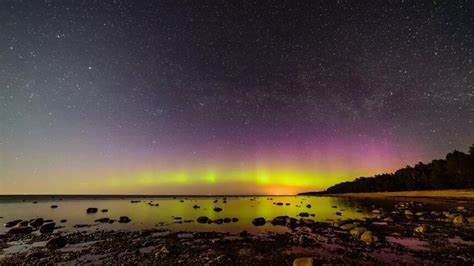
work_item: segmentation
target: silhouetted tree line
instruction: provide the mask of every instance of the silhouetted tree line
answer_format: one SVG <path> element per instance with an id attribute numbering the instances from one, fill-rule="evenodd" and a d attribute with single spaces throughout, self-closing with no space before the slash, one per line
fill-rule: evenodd
<path id="1" fill-rule="evenodd" d="M 413 167 L 408 166 L 391 174 L 383 174 L 372 177 L 362 177 L 358 178 L 353 181 L 340 183 L 328 188 L 325 193 L 373 192 L 399 191 L 420 190 L 457 189 L 474 188 L 474 143 L 469 149 L 467 154 L 456 150 L 446 155 L 446 159 L 434 160 L 430 163 L 424 164 L 420 162 Z"/>

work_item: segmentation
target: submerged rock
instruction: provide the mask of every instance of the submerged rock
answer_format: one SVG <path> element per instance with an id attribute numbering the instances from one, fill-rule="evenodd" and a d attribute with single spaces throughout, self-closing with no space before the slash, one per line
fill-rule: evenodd
<path id="1" fill-rule="evenodd" d="M 53 209 L 58 208 L 58 205 L 53 205 L 51 206 L 49 207 Z"/>
<path id="2" fill-rule="evenodd" d="M 193 208 L 196 209 L 200 208 L 200 206 L 196 205 L 194 205 Z"/>
<path id="3" fill-rule="evenodd" d="M 108 212 L 108 209 L 102 209 L 101 212 L 104 213 Z"/>
<path id="4" fill-rule="evenodd" d="M 50 239 L 46 244 L 46 247 L 49 249 L 58 249 L 64 247 L 67 243 L 68 242 L 67 238 L 63 236 L 58 236 L 60 237 L 55 237 Z"/>
<path id="5" fill-rule="evenodd" d="M 309 204 L 306 205 L 307 208 L 311 208 L 312 206 Z"/>
<path id="6" fill-rule="evenodd" d="M 216 212 L 218 212 L 222 211 L 222 208 L 218 207 L 214 207 L 216 208 L 212 209 Z"/>
<path id="7" fill-rule="evenodd" d="M 263 217 L 260 217 L 253 219 L 252 224 L 255 226 L 263 226 L 266 222 L 266 221 Z"/>
<path id="8" fill-rule="evenodd" d="M 301 217 L 309 217 L 309 213 L 306 212 L 302 212 L 298 215 Z"/>

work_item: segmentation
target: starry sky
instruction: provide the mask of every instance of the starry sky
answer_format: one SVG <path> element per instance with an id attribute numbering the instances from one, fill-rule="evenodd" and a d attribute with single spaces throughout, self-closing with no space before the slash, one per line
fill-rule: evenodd
<path id="1" fill-rule="evenodd" d="M 287 194 L 324 189 L 336 183 L 364 176 L 393 171 L 406 165 L 438 158 L 455 149 L 465 151 L 474 142 L 473 6 L 471 1 L 189 1 L 54 0 L 21 1 L 0 0 L 0 194 L 40 193 L 119 194 Z"/>

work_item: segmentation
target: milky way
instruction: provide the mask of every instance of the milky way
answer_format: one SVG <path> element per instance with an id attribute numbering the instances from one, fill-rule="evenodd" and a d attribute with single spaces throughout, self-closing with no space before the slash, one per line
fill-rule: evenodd
<path id="1" fill-rule="evenodd" d="M 0 1 L 0 193 L 139 193 L 162 194 L 282 194 L 322 189 L 341 181 L 395 170 L 406 165 L 441 157 L 453 149 L 465 150 L 474 142 L 473 33 L 473 5 L 467 1 L 279 1 L 75 1 Z"/>

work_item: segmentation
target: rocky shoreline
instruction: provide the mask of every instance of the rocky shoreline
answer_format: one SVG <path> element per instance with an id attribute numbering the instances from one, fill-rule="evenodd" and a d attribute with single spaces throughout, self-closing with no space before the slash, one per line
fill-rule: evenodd
<path id="1" fill-rule="evenodd" d="M 146 263 L 162 265 L 241 265 L 245 264 L 258 265 L 306 265 L 326 263 L 385 263 L 474 264 L 474 214 L 471 209 L 463 206 L 451 207 L 444 209 L 433 209 L 420 203 L 410 202 L 400 202 L 390 207 L 379 207 L 371 206 L 359 211 L 372 213 L 362 220 L 341 219 L 337 221 L 317 222 L 310 218 L 312 214 L 300 213 L 297 217 L 279 216 L 269 220 L 262 217 L 256 217 L 250 226 L 260 226 L 267 225 L 288 227 L 287 233 L 252 234 L 246 231 L 236 234 L 217 232 L 178 232 L 165 229 L 155 229 L 135 231 L 91 230 L 79 231 L 83 227 L 89 227 L 94 225 L 77 225 L 78 231 L 62 231 L 61 226 L 53 221 L 39 218 L 26 221 L 9 221 L 4 224 L 10 228 L 6 234 L 0 234 L 0 264 L 41 264 L 60 263 L 87 264 L 91 263 L 110 264 L 124 263 L 129 264 Z M 206 217 L 198 217 L 196 221 L 187 221 L 200 223 L 240 222 L 233 219 L 214 221 Z M 116 220 L 107 218 L 96 222 L 101 223 L 119 222 L 128 223 L 134 218 L 120 217 Z M 19 246 L 28 247 L 25 249 L 15 250 Z"/>

